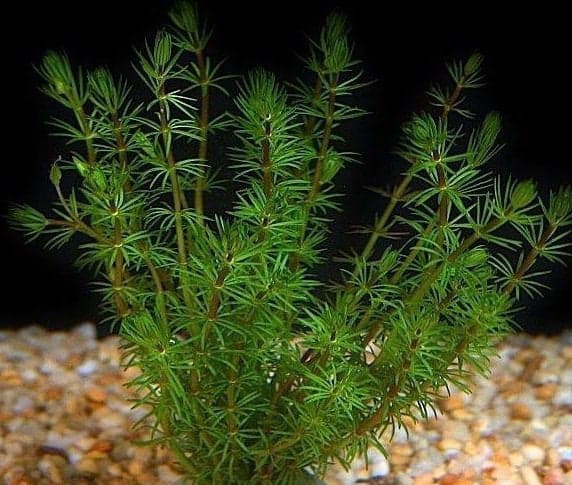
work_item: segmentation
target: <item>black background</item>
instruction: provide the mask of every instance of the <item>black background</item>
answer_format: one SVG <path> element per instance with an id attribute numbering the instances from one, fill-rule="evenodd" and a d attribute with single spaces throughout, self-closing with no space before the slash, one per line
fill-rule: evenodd
<path id="1" fill-rule="evenodd" d="M 306 53 L 304 33 L 315 34 L 327 13 L 337 6 L 349 16 L 358 57 L 362 59 L 367 79 L 378 81 L 364 91 L 356 102 L 372 113 L 365 119 L 347 125 L 344 134 L 350 142 L 346 149 L 361 153 L 362 165 L 349 166 L 337 179 L 340 189 L 346 193 L 344 214 L 336 217 L 329 248 L 348 249 L 352 240 L 360 248 L 364 238 L 345 234 L 352 224 L 369 224 L 386 201 L 361 188 L 365 185 L 383 185 L 395 182 L 402 166 L 390 153 L 397 140 L 400 125 L 413 112 L 426 108 L 425 92 L 433 81 L 443 80 L 445 61 L 465 57 L 478 49 L 486 58 L 487 87 L 478 93 L 472 106 L 481 115 L 494 108 L 502 113 L 504 126 L 502 141 L 508 145 L 494 163 L 494 169 L 502 174 L 536 178 L 542 195 L 552 186 L 571 183 L 570 126 L 569 118 L 572 105 L 570 78 L 564 71 L 570 67 L 568 18 L 564 11 L 547 6 L 518 7 L 518 11 L 497 12 L 492 5 L 480 2 L 469 4 L 471 9 L 436 1 L 423 8 L 411 2 L 384 2 L 373 12 L 370 1 L 229 2 L 224 0 L 210 0 L 201 5 L 215 31 L 210 53 L 219 58 L 227 55 L 226 71 L 234 74 L 259 65 L 275 71 L 281 78 L 293 80 L 301 66 L 294 53 Z M 40 80 L 32 68 L 47 49 L 65 49 L 73 61 L 89 67 L 106 64 L 114 70 L 129 72 L 133 44 L 139 45 L 165 22 L 169 1 L 99 0 L 95 2 L 4 3 L 2 15 L 14 34 L 2 29 L 3 61 L 3 114 L 0 210 L 4 215 L 10 202 L 25 202 L 46 209 L 55 196 L 48 181 L 49 166 L 64 149 L 56 139 L 49 137 L 45 122 L 52 113 L 53 104 L 37 91 Z M 22 236 L 9 230 L 3 218 L 0 222 L 0 253 L 3 259 L 0 325 L 9 328 L 35 323 L 59 329 L 87 320 L 97 321 L 97 299 L 88 291 L 88 275 L 79 274 L 72 266 L 73 252 L 46 252 L 39 242 L 24 246 Z M 555 332 L 571 325 L 567 303 L 572 295 L 571 271 L 567 268 L 555 267 L 549 281 L 554 290 L 543 299 L 532 302 L 518 320 L 530 332 Z"/>

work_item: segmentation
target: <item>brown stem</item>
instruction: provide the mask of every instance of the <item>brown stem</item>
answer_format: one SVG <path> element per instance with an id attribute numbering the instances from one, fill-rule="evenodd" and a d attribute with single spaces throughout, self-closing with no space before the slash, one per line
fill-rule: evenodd
<path id="1" fill-rule="evenodd" d="M 540 252 L 555 232 L 558 227 L 549 224 L 544 230 L 535 246 L 532 247 L 523 261 L 510 280 L 503 289 L 503 293 L 507 295 L 510 294 L 518 282 L 524 275 L 535 263 Z"/>
<path id="2" fill-rule="evenodd" d="M 454 90 L 445 103 L 441 115 L 441 119 L 446 119 L 454 105 L 458 99 L 464 86 L 464 83 L 467 77 L 462 76 L 461 80 L 456 86 Z"/>
<path id="3" fill-rule="evenodd" d="M 337 74 L 330 88 L 328 100 L 327 115 L 324 128 L 324 132 L 318 159 L 313 177 L 311 189 L 307 197 L 307 202 L 312 203 L 319 192 L 322 184 L 322 179 L 324 167 L 329 147 L 333 125 L 335 108 L 336 90 L 338 79 Z"/>

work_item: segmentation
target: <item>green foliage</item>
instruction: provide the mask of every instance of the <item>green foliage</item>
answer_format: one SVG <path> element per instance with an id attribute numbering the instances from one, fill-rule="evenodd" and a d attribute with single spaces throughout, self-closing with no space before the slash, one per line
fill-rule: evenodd
<path id="1" fill-rule="evenodd" d="M 569 186 L 551 193 L 547 202 L 540 200 L 533 181 L 502 180 L 482 170 L 499 151 L 500 115 L 491 112 L 471 130 L 461 124 L 462 118 L 473 117 L 465 105 L 465 93 L 483 84 L 481 55 L 448 65 L 450 84 L 430 89 L 431 105 L 405 123 L 397 154 L 407 162 L 402 180 L 385 194 L 390 197 L 363 250 L 344 256 L 339 279 L 324 286 L 312 276 L 317 264 L 329 258 L 323 247 L 330 210 L 342 208 L 335 190 L 336 176 L 353 157 L 342 150 L 342 124 L 365 113 L 351 104 L 354 92 L 364 86 L 344 17 L 333 13 L 311 45 L 304 76 L 287 86 L 260 68 L 240 79 L 233 89 L 206 53 L 211 34 L 191 3 L 178 3 L 171 14 L 173 25 L 137 51 L 134 65 L 148 96 L 134 95 L 127 81 L 100 67 L 91 72 L 73 69 L 65 54 L 48 52 L 38 70 L 45 82 L 43 91 L 69 110 L 69 118 L 51 122 L 70 147 L 69 159 L 56 161 L 49 175 L 58 198 L 49 217 L 26 205 L 15 206 L 9 218 L 29 239 L 48 234 L 48 247 L 58 247 L 80 235 L 79 266 L 93 272 L 106 315 L 121 327 L 125 366 L 138 366 L 143 373 L 129 384 L 142 392 L 134 405 L 145 405 L 154 419 L 150 443 L 170 446 L 189 478 L 199 483 L 257 483 L 300 484 L 322 474 L 334 459 L 346 466 L 370 445 L 384 450 L 378 432 L 404 425 L 404 417 L 427 417 L 434 409 L 441 387 L 452 384 L 468 391 L 472 373 L 486 374 L 497 342 L 510 331 L 515 306 L 522 294 L 540 295 L 546 270 L 531 270 L 541 259 L 560 263 L 566 255 L 572 217 L 572 191 Z M 221 185 L 216 173 L 223 163 L 209 157 L 210 136 L 230 128 L 236 137 L 227 152 L 236 181 L 241 184 L 232 209 L 224 214 L 205 214 L 202 198 Z M 217 113 L 211 97 L 226 95 L 229 89 L 236 105 L 232 113 Z M 380 238 L 397 239 L 406 239 L 379 248 Z"/>

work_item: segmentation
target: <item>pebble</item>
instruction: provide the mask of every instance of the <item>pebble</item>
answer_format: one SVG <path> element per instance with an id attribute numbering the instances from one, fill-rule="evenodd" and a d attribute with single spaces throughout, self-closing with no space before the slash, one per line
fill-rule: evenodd
<path id="1" fill-rule="evenodd" d="M 527 420 L 531 418 L 532 414 L 530 408 L 526 404 L 518 402 L 511 405 L 510 410 L 511 418 L 515 420 Z"/>
<path id="2" fill-rule="evenodd" d="M 544 449 L 538 446 L 530 444 L 525 444 L 522 448 L 521 452 L 525 459 L 530 462 L 543 462 L 545 458 L 546 453 Z"/>
<path id="3" fill-rule="evenodd" d="M 97 361 L 93 359 L 89 359 L 82 364 L 76 369 L 78 374 L 82 377 L 87 377 L 96 372 L 99 366 L 98 362 Z"/>
<path id="4" fill-rule="evenodd" d="M 534 469 L 530 466 L 525 466 L 520 469 L 520 474 L 523 480 L 526 485 L 542 485 L 540 480 Z"/>
<path id="5" fill-rule="evenodd" d="M 98 466 L 97 461 L 91 458 L 82 458 L 76 465 L 76 470 L 82 474 L 93 475 L 97 475 L 99 471 L 99 467 Z"/>
<path id="6" fill-rule="evenodd" d="M 137 369 L 121 370 L 119 363 L 119 338 L 110 337 L 97 341 L 95 326 L 84 324 L 69 332 L 47 332 L 38 327 L 0 332 L 0 391 L 2 395 L 0 438 L 0 472 L 10 484 L 59 483 L 106 483 L 117 485 L 141 483 L 182 484 L 182 477 L 168 449 L 136 447 L 130 440 L 146 438 L 145 430 L 132 431 L 132 424 L 144 416 L 144 408 L 131 409 L 127 398 L 135 396 L 134 391 L 123 387 L 124 382 L 139 375 Z M 347 473 L 335 464 L 328 472 L 327 485 L 354 484 L 358 480 L 399 485 L 454 485 L 483 484 L 567 485 L 572 482 L 572 373 L 570 369 L 572 354 L 572 331 L 557 337 L 531 337 L 523 334 L 510 337 L 497 348 L 505 360 L 491 359 L 491 378 L 475 377 L 471 397 L 452 388 L 451 397 L 437 400 L 438 416 L 427 421 L 416 415 L 402 419 L 410 433 L 409 439 L 404 427 L 396 429 L 393 442 L 381 439 L 389 454 L 388 460 L 377 449 L 368 450 L 369 468 L 365 470 L 365 460 L 358 458 Z M 30 459 L 30 449 L 38 449 L 38 458 Z"/>
<path id="7" fill-rule="evenodd" d="M 537 399 L 543 400 L 551 400 L 555 394 L 558 387 L 556 383 L 553 382 L 549 383 L 543 384 L 535 388 L 535 395 Z"/>
<path id="8" fill-rule="evenodd" d="M 21 395 L 16 398 L 16 400 L 12 406 L 11 409 L 14 414 L 21 414 L 26 411 L 31 409 L 35 406 L 35 402 L 32 398 L 27 395 Z"/>
<path id="9" fill-rule="evenodd" d="M 102 403 L 106 401 L 107 397 L 107 393 L 102 389 L 98 387 L 89 387 L 85 393 L 87 399 L 92 402 L 98 403 Z"/>
<path id="10" fill-rule="evenodd" d="M 553 404 L 560 407 L 565 407 L 572 408 L 572 388 L 563 388 L 557 391 L 553 399 Z"/>

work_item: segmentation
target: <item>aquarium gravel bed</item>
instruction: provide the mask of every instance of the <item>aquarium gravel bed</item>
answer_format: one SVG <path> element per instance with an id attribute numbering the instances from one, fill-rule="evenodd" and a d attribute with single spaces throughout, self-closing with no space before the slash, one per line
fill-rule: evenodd
<path id="1" fill-rule="evenodd" d="M 183 482 L 168 450 L 135 446 L 130 440 L 144 438 L 143 431 L 132 432 L 131 425 L 147 413 L 143 408 L 132 409 L 126 399 L 132 392 L 121 385 L 136 375 L 135 368 L 124 372 L 119 365 L 119 338 L 114 336 L 97 341 L 94 325 L 86 323 L 68 332 L 49 332 L 37 326 L 26 327 L 18 331 L 0 331 L 0 481 L 4 484 L 174 484 Z M 572 484 L 572 332 L 568 331 L 556 337 L 532 337 L 524 334 L 512 336 L 497 349 L 502 358 L 492 361 L 492 379 L 476 378 L 474 394 L 466 395 L 453 390 L 452 396 L 439 403 L 439 418 L 411 425 L 409 438 L 399 429 L 389 447 L 389 460 L 371 449 L 367 471 L 363 459 L 356 460 L 350 473 L 332 465 L 325 481 L 329 484 L 372 483 L 397 484 L 542 484 L 547 485 Z"/>

